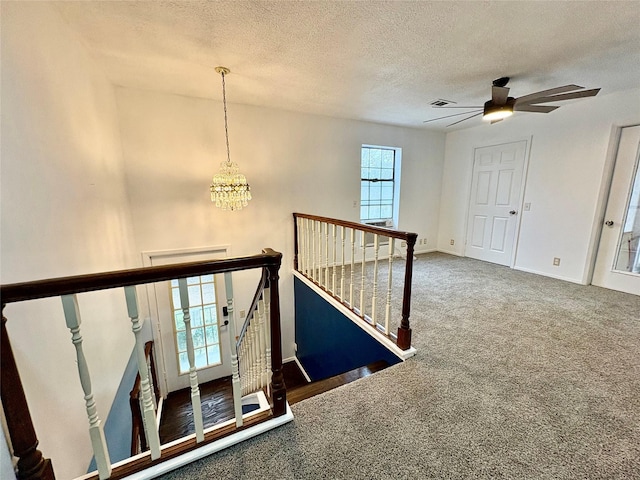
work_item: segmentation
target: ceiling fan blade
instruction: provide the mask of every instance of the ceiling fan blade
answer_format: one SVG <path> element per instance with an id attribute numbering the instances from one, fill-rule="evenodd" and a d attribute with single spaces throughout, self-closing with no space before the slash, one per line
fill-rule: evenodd
<path id="1" fill-rule="evenodd" d="M 562 94 L 544 97 L 528 101 L 527 104 L 534 104 L 552 102 L 556 101 L 560 101 L 593 96 L 597 95 L 601 88 L 596 89 L 584 90 L 576 92 Z"/>
<path id="2" fill-rule="evenodd" d="M 469 109 L 473 108 L 477 109 L 482 108 L 484 107 L 482 105 L 478 106 L 459 106 L 455 105 L 457 106 L 447 106 L 437 107 L 433 107 L 433 109 L 441 109 L 460 108 L 465 108 Z"/>
<path id="3" fill-rule="evenodd" d="M 495 119 L 497 120 L 493 120 L 489 123 L 491 124 L 494 124 L 499 122 L 503 120 L 504 119 Z"/>
<path id="4" fill-rule="evenodd" d="M 509 92 L 509 88 L 507 87 L 495 86 L 495 84 L 492 88 L 492 102 L 496 105 L 500 106 L 506 104 Z"/>
<path id="5" fill-rule="evenodd" d="M 514 108 L 515 111 L 531 112 L 540 113 L 548 113 L 560 107 L 559 106 L 555 106 L 533 105 L 525 104 L 523 105 L 516 105 Z"/>
<path id="6" fill-rule="evenodd" d="M 463 113 L 459 113 L 436 118 L 423 121 L 423 123 L 427 123 L 430 122 L 444 119 L 457 116 L 468 114 L 473 112 L 461 112 Z"/>
<path id="7" fill-rule="evenodd" d="M 527 95 L 516 98 L 515 103 L 516 105 L 520 103 L 529 103 L 533 100 L 538 98 L 545 97 L 574 90 L 579 90 L 585 88 L 580 86 L 572 84 L 545 90 L 537 92 Z"/>
<path id="8" fill-rule="evenodd" d="M 449 127 L 455 125 L 469 119 L 483 114 L 483 112 L 479 112 L 461 120 L 460 120 L 446 126 Z"/>

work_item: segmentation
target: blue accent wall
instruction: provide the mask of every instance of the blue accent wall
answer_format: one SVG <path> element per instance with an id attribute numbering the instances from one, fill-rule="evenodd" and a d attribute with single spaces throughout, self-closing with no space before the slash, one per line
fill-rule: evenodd
<path id="1" fill-rule="evenodd" d="M 402 360 L 352 322 L 319 294 L 294 275 L 295 315 L 295 338 L 297 346 L 297 357 L 313 382 L 346 372 L 384 359 L 391 365 L 398 363 Z"/>
<path id="2" fill-rule="evenodd" d="M 110 458 L 112 464 L 130 457 L 132 426 L 132 420 L 129 399 L 130 393 L 138 373 L 138 366 L 134 348 L 129 359 L 109 413 L 103 427 Z M 92 459 L 87 472 L 95 471 L 97 469 L 95 458 Z"/>

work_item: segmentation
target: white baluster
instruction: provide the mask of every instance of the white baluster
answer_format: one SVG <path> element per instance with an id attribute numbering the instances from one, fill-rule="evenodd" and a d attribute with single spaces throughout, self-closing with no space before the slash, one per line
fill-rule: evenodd
<path id="1" fill-rule="evenodd" d="M 377 326 L 377 317 L 376 319 L 377 311 L 377 289 L 378 269 L 379 247 L 379 236 L 376 232 L 374 235 L 374 263 L 373 284 L 372 307 L 372 311 L 371 316 L 373 327 Z"/>
<path id="2" fill-rule="evenodd" d="M 236 340 L 236 325 L 233 295 L 232 273 L 227 271 L 224 275 L 228 318 L 228 334 L 231 356 L 232 380 L 232 387 L 235 419 L 237 428 L 243 425 L 242 412 L 242 390 L 240 381 L 240 377 L 238 355 Z"/>
<path id="3" fill-rule="evenodd" d="M 153 380 L 152 366 L 151 362 L 151 358 L 149 358 L 147 362 L 147 373 L 149 381 L 149 385 L 151 393 L 152 393 L 152 397 L 154 412 L 158 412 L 157 411 L 158 403 L 157 405 L 158 400 L 155 393 L 155 388 Z"/>
<path id="4" fill-rule="evenodd" d="M 189 377 L 191 389 L 191 396 L 196 437 L 196 441 L 200 442 L 204 440 L 203 423 L 201 401 L 198 379 L 195 364 L 193 340 L 192 335 L 191 322 L 189 308 L 189 302 L 187 282 L 187 278 L 180 278 L 178 281 L 181 306 L 183 313 L 183 319 L 186 331 L 187 355 L 190 367 L 189 372 Z"/>
<path id="5" fill-rule="evenodd" d="M 304 258 L 303 254 L 304 250 L 302 246 L 304 242 L 303 229 L 303 220 L 299 218 L 296 218 L 297 238 L 297 242 L 298 260 L 297 258 L 298 263 L 297 267 L 300 272 L 304 272 Z"/>
<path id="6" fill-rule="evenodd" d="M 355 230 L 356 229 L 352 228 L 350 237 L 351 245 L 351 259 L 350 282 L 349 305 L 353 310 L 354 279 L 355 261 Z"/>
<path id="7" fill-rule="evenodd" d="M 317 252 L 318 256 L 317 265 L 317 275 L 316 279 L 318 284 L 320 284 L 322 279 L 322 246 L 321 237 L 322 225 L 318 220 L 317 237 Z"/>
<path id="8" fill-rule="evenodd" d="M 341 267 L 340 290 L 340 299 L 344 301 L 345 277 L 345 227 L 341 225 Z"/>
<path id="9" fill-rule="evenodd" d="M 302 236 L 300 244 L 300 256 L 303 267 L 303 269 L 301 269 L 302 273 L 306 274 L 308 269 L 307 254 L 307 232 L 305 219 L 300 219 L 301 224 L 300 224 Z"/>
<path id="10" fill-rule="evenodd" d="M 265 319 L 264 314 L 265 310 L 264 299 L 260 299 L 258 306 L 258 314 L 259 322 L 258 326 L 259 338 L 259 364 L 260 388 L 264 388 L 267 384 L 266 365 L 266 336 Z"/>
<path id="11" fill-rule="evenodd" d="M 365 318 L 364 300 L 365 292 L 365 273 L 366 251 L 366 235 L 365 231 L 361 231 L 361 247 L 362 251 L 361 276 L 360 304 L 360 314 L 363 319 Z"/>
<path id="12" fill-rule="evenodd" d="M 240 375 L 242 396 L 247 384 L 247 366 L 246 341 L 245 343 L 246 337 L 246 331 L 244 336 L 240 345 L 240 349 L 239 354 L 241 371 Z"/>
<path id="13" fill-rule="evenodd" d="M 248 333 L 248 337 L 249 343 L 248 345 L 250 353 L 249 358 L 250 356 L 250 387 L 251 391 L 255 391 L 256 387 L 256 364 L 257 354 L 256 349 L 255 326 L 257 320 L 254 312 L 252 315 L 251 323 L 249 324 Z"/>
<path id="14" fill-rule="evenodd" d="M 80 328 L 81 320 L 76 295 L 65 295 L 61 297 L 67 327 L 70 329 L 72 336 L 72 343 L 74 344 L 76 351 L 78 371 L 84 395 L 86 410 L 89 422 L 89 428 L 90 438 L 100 479 L 106 479 L 110 477 L 111 473 L 111 462 L 102 426 L 98 414 L 92 390 L 90 374 L 82 346 L 82 337 L 80 333 Z"/>
<path id="15" fill-rule="evenodd" d="M 270 288 L 265 288 L 263 293 L 264 303 L 265 313 L 264 311 L 265 319 L 265 340 L 266 346 L 265 350 L 267 381 L 267 392 L 269 396 L 271 393 L 271 385 L 270 385 L 272 373 L 271 368 L 272 368 L 271 353 L 271 337 L 270 310 Z"/>
<path id="16" fill-rule="evenodd" d="M 142 337 L 141 332 L 143 325 L 139 318 L 137 296 L 135 286 L 129 286 L 124 288 L 128 314 L 130 318 L 135 339 L 135 345 L 142 396 L 142 413 L 146 436 L 151 454 L 151 459 L 154 460 L 160 457 L 160 442 L 157 427 L 154 404 L 154 397 L 152 393 L 149 372 L 149 366 L 146 359 L 144 341 Z"/>
<path id="17" fill-rule="evenodd" d="M 311 259 L 311 244 L 310 246 L 312 236 L 309 224 L 311 219 L 305 218 L 306 224 L 306 272 L 307 277 L 311 277 L 311 266 L 312 268 Z"/>
<path id="18" fill-rule="evenodd" d="M 324 284 L 325 288 L 329 289 L 329 224 L 325 222 L 325 261 Z"/>
<path id="19" fill-rule="evenodd" d="M 336 225 L 332 223 L 333 250 L 333 255 L 332 262 L 333 260 L 332 279 L 332 287 L 331 291 L 335 296 L 336 292 L 336 278 L 337 278 L 336 274 L 337 252 L 337 246 Z"/>
<path id="20" fill-rule="evenodd" d="M 393 258 L 395 238 L 389 238 L 389 255 L 388 276 L 387 295 L 386 300 L 385 323 L 385 334 L 389 335 L 390 332 L 389 327 L 391 311 L 392 285 L 392 276 Z"/>
<path id="21" fill-rule="evenodd" d="M 316 228 L 316 220 L 312 221 L 312 236 L 311 240 L 312 246 L 311 244 L 312 265 L 311 263 L 312 269 L 311 278 L 312 280 L 316 280 L 316 247 L 315 249 L 316 243 L 316 236 L 315 232 Z"/>

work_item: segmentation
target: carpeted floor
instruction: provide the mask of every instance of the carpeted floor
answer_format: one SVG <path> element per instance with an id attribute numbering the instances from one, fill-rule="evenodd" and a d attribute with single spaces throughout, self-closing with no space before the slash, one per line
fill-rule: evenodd
<path id="1" fill-rule="evenodd" d="M 431 478 L 580 479 L 640 479 L 640 297 L 589 286 L 581 286 L 478 261 L 441 254 L 419 255 L 414 268 L 412 311 L 413 344 L 418 350 L 417 356 L 404 363 L 292 406 L 294 422 L 161 477 L 165 479 L 427 479 Z"/>

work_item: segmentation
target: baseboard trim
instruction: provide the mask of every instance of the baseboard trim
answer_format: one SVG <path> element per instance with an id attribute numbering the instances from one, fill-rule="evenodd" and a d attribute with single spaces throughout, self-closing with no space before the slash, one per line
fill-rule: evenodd
<path id="1" fill-rule="evenodd" d="M 310 377 L 301 363 L 297 357 L 294 357 L 294 360 L 300 370 L 307 381 L 307 382 L 312 383 L 312 381 Z"/>
<path id="2" fill-rule="evenodd" d="M 444 249 L 437 249 L 433 251 L 436 251 L 440 253 L 443 253 L 451 255 L 460 257 L 464 257 L 464 255 L 462 253 L 448 250 Z"/>
<path id="3" fill-rule="evenodd" d="M 586 284 L 582 282 L 573 278 L 566 277 L 562 276 L 539 271 L 522 267 L 514 266 L 513 269 L 524 272 L 538 275 L 547 277 L 582 285 Z"/>
<path id="4" fill-rule="evenodd" d="M 293 362 L 295 362 L 300 370 L 307 381 L 307 382 L 311 383 L 312 381 L 303 366 L 300 362 L 296 355 L 285 359 L 283 359 L 283 364 Z"/>

